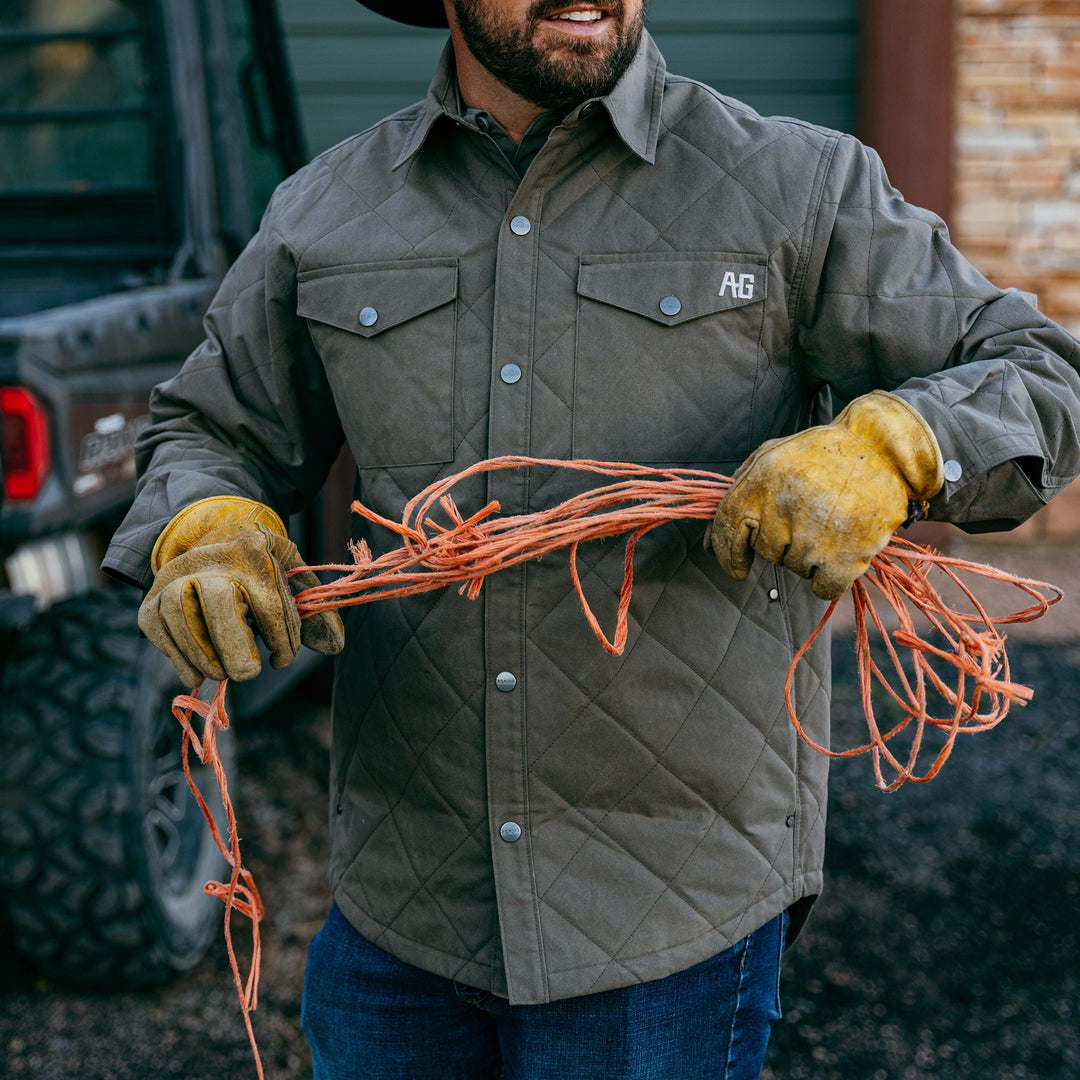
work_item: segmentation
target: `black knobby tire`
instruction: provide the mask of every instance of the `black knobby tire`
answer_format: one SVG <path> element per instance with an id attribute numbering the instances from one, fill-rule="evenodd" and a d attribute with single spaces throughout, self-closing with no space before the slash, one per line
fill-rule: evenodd
<path id="1" fill-rule="evenodd" d="M 203 882 L 220 878 L 226 867 L 184 778 L 180 758 L 181 729 L 168 706 L 180 688 L 171 664 L 137 633 L 135 590 L 95 593 L 59 603 L 37 617 L 4 663 L 0 719 L 0 905 L 6 912 L 16 948 L 47 976 L 83 982 L 136 985 L 162 981 L 197 964 L 222 921 L 222 902 L 203 894 Z M 220 805 L 211 773 L 192 757 L 206 802 L 216 811 Z M 231 740 L 220 740 L 224 756 Z"/>

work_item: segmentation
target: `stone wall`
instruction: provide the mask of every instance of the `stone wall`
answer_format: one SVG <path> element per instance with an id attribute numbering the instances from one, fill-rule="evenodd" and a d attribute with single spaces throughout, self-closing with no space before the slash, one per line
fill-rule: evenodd
<path id="1" fill-rule="evenodd" d="M 958 85 L 956 183 L 953 232 L 958 245 L 996 283 L 1038 293 L 1042 310 L 1080 334 L 1080 0 L 958 0 L 957 69 Z"/>
<path id="2" fill-rule="evenodd" d="M 958 0 L 956 182 L 951 231 L 957 246 L 996 284 L 1037 294 L 1041 310 L 1080 336 L 1080 0 Z M 1080 534 L 1080 485 L 1075 484 L 1014 535 L 1016 539 Z"/>

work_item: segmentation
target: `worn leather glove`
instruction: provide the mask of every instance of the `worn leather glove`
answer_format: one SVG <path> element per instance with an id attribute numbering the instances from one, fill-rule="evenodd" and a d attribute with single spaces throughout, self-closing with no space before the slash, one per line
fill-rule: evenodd
<path id="1" fill-rule="evenodd" d="M 943 459 L 935 437 L 925 422 L 902 398 L 877 390 L 852 401 L 831 424 L 813 427 L 763 444 L 740 466 L 705 537 L 706 548 L 711 547 L 721 566 L 735 579 L 747 577 L 755 554 L 812 580 L 812 592 L 824 600 L 834 600 L 847 590 L 910 515 L 909 503 L 926 503 L 943 485 Z"/>
<path id="2" fill-rule="evenodd" d="M 258 674 L 261 666 L 254 636 L 259 633 L 270 652 L 271 667 L 283 668 L 293 660 L 301 643 L 328 656 L 340 651 L 344 643 L 343 626 L 336 612 L 318 612 L 301 621 L 292 594 L 319 583 L 311 570 L 289 577 L 286 571 L 304 564 L 276 512 L 259 503 L 239 497 L 221 496 L 200 500 L 178 513 L 160 534 L 150 558 L 155 580 L 140 608 L 138 622 L 147 639 L 171 659 L 183 684 L 193 688 L 205 678 L 247 680 Z"/>

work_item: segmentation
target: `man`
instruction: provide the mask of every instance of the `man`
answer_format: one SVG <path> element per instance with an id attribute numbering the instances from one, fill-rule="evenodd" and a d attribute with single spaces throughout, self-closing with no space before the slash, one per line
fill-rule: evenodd
<path id="1" fill-rule="evenodd" d="M 105 562 L 112 572 L 150 588 L 140 623 L 185 678 L 253 676 L 258 667 L 248 617 L 282 665 L 302 641 L 336 653 L 330 812 L 333 909 L 310 954 L 303 1015 L 318 1078 L 441 1077 L 757 1077 L 778 1003 L 780 953 L 821 887 L 827 762 L 795 739 L 783 703 L 783 672 L 824 611 L 906 519 L 924 512 L 974 528 L 1010 527 L 1034 512 L 1080 469 L 1078 345 L 1015 294 L 990 286 L 950 246 L 942 223 L 891 190 L 875 155 L 850 137 L 795 121 L 767 119 L 699 84 L 670 75 L 643 26 L 644 0 L 560 5 L 559 0 L 384 0 L 367 5 L 408 23 L 449 26 L 451 40 L 425 100 L 325 153 L 282 185 L 207 315 L 208 340 L 153 398 L 154 423 L 140 444 L 140 493 Z M 345 438 L 357 463 L 357 496 L 388 518 L 431 480 L 500 454 L 658 462 L 739 473 L 712 528 L 673 522 L 639 542 L 629 641 L 621 658 L 598 648 L 575 603 L 566 558 L 552 557 L 492 576 L 474 603 L 453 591 L 373 604 L 299 622 L 283 572 L 300 561 L 280 520 L 315 494 Z M 491 473 L 457 495 L 462 507 L 498 500 L 507 515 L 553 506 L 582 482 L 547 468 Z M 829 652 L 821 638 L 795 678 L 795 703 L 811 737 L 827 742 Z M 597 543 L 582 553 L 591 603 L 614 610 L 622 577 L 622 545 Z M 395 545 L 391 533 L 357 522 L 375 552 Z M 830 390 L 849 405 L 827 424 Z"/>

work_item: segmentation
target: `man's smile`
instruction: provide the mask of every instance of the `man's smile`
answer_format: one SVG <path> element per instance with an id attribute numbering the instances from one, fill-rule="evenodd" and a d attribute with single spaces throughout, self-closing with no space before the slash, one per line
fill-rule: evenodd
<path id="1" fill-rule="evenodd" d="M 613 22 L 611 14 L 604 8 L 591 4 L 576 4 L 559 10 L 541 20 L 549 28 L 576 38 L 586 38 L 597 37 L 603 34 Z"/>

